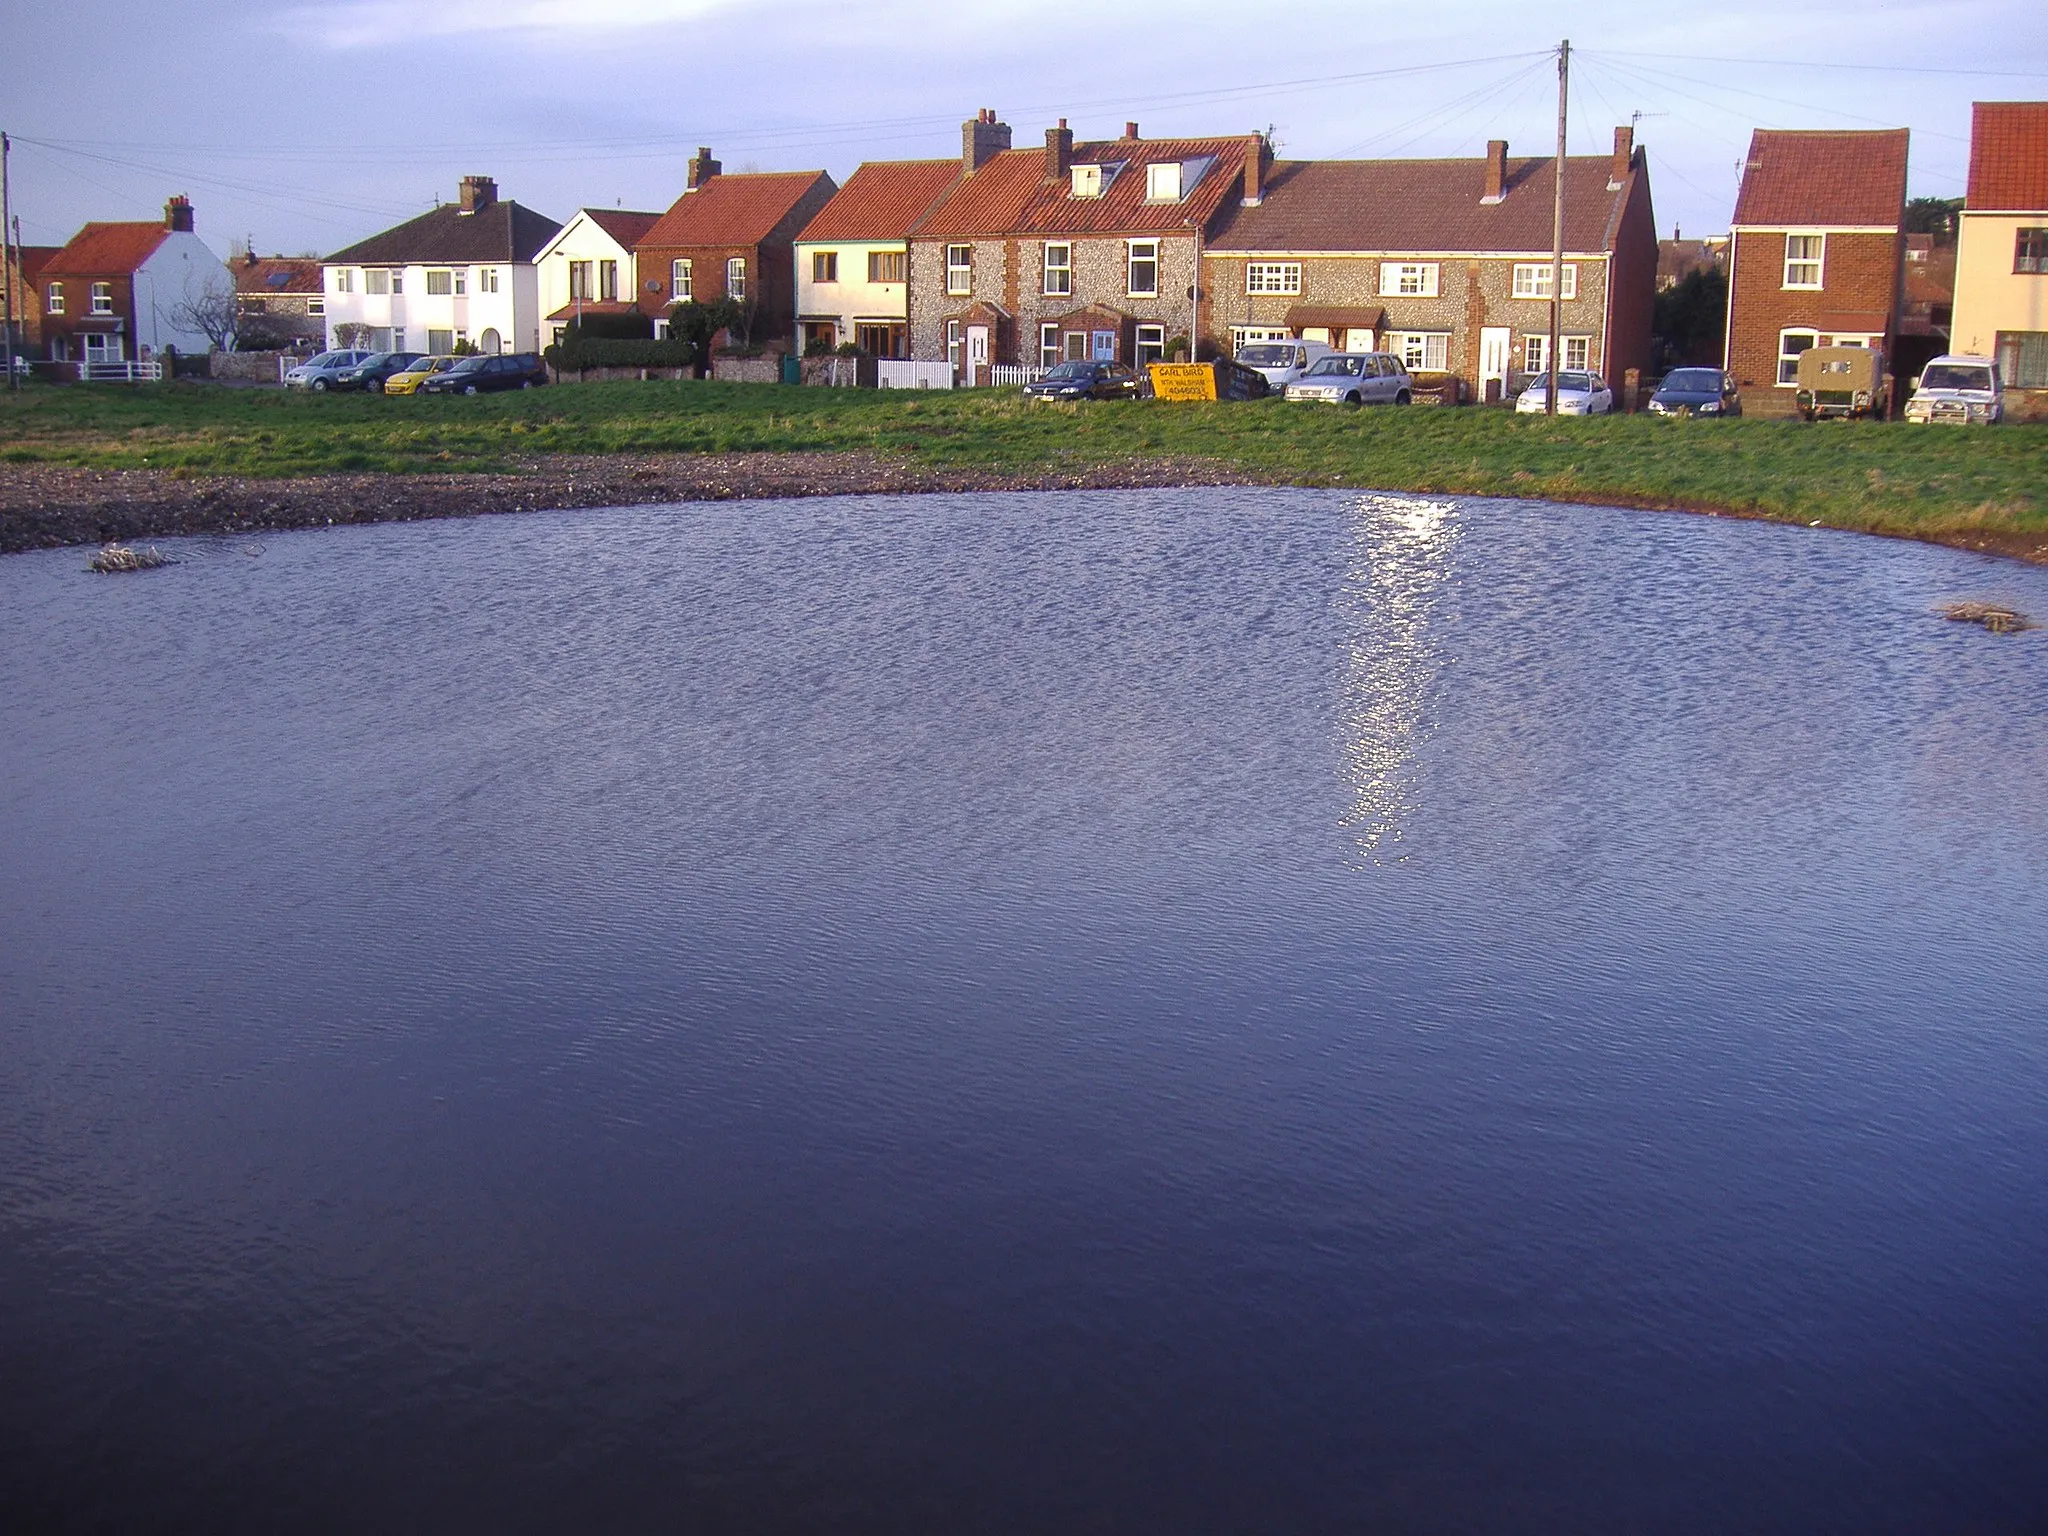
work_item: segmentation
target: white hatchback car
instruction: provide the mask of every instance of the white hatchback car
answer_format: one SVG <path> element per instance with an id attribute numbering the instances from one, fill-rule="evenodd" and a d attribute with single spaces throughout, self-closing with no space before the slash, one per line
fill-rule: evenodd
<path id="1" fill-rule="evenodd" d="M 1558 415 L 1587 415 L 1612 413 L 1613 395 L 1606 383 L 1597 375 L 1585 371 L 1563 370 L 1557 408 Z M 1539 414 L 1546 412 L 1550 375 L 1546 372 L 1532 377 L 1516 402 L 1516 412 Z"/>
<path id="2" fill-rule="evenodd" d="M 1388 353 L 1333 353 L 1314 362 L 1300 378 L 1286 387 L 1285 397 L 1288 401 L 1334 404 L 1355 407 L 1375 403 L 1410 405 L 1413 397 L 1412 380 L 1402 360 Z"/>
<path id="3" fill-rule="evenodd" d="M 1331 354 L 1332 349 L 1327 343 L 1299 340 L 1283 340 L 1248 343 L 1239 349 L 1235 361 L 1264 375 L 1271 393 L 1281 393 L 1319 359 Z"/>

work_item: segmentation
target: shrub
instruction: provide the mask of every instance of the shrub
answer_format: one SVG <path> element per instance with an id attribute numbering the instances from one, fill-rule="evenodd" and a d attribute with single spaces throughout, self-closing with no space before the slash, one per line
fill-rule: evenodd
<path id="1" fill-rule="evenodd" d="M 806 343 L 802 355 L 806 358 L 821 358 L 831 355 L 833 350 L 832 345 L 827 339 L 821 336 L 814 336 Z"/>
<path id="2" fill-rule="evenodd" d="M 836 349 L 836 355 L 843 357 L 855 358 L 865 355 L 864 351 L 856 342 L 848 341 L 840 344 Z"/>

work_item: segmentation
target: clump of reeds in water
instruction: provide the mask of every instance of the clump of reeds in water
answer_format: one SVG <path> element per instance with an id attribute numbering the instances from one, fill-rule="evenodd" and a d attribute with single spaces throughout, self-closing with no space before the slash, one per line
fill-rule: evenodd
<path id="1" fill-rule="evenodd" d="M 91 559 L 89 569 L 95 572 L 112 573 L 154 569 L 171 563 L 169 559 L 153 546 L 140 549 L 115 543 L 107 543 Z"/>
<path id="2" fill-rule="evenodd" d="M 2035 624 L 2019 611 L 1998 605 L 1974 601 L 1946 605 L 1942 611 L 1948 620 L 1980 624 L 1992 633 L 2007 634 L 2037 628 Z"/>

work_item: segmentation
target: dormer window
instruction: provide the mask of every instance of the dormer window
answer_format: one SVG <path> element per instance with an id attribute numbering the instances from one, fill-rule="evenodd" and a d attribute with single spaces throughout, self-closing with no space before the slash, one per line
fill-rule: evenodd
<path id="1" fill-rule="evenodd" d="M 1176 162 L 1153 163 L 1147 167 L 1147 200 L 1151 202 L 1177 202 L 1183 197 L 1183 164 Z"/>
<path id="2" fill-rule="evenodd" d="M 1104 187 L 1103 167 L 1098 164 L 1076 164 L 1071 167 L 1071 193 L 1075 199 L 1094 199 L 1102 196 Z"/>

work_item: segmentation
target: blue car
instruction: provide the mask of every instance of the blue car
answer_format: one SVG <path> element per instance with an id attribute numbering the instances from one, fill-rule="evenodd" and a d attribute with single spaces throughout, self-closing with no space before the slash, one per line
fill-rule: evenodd
<path id="1" fill-rule="evenodd" d="M 1662 380 L 1647 407 L 1648 413 L 1661 416 L 1737 416 L 1741 414 L 1739 397 L 1733 378 L 1722 369 L 1707 367 L 1686 367 L 1673 370 Z"/>

